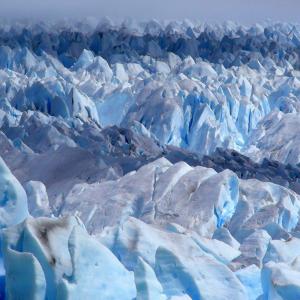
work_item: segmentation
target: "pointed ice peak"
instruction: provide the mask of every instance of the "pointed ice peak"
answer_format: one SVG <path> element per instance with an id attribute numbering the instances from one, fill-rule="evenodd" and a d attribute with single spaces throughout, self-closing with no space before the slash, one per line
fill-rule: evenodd
<path id="1" fill-rule="evenodd" d="M 34 54 L 26 47 L 24 48 L 22 48 L 16 51 L 14 56 L 14 60 L 18 66 L 19 64 L 21 68 L 23 65 L 26 73 L 30 68 L 31 68 L 35 66 L 38 62 L 38 60 Z"/>
<path id="2" fill-rule="evenodd" d="M 72 108 L 72 115 L 81 119 L 85 121 L 89 119 L 94 121 L 99 124 L 99 119 L 96 107 L 94 102 L 87 96 L 82 93 L 77 89 L 77 88 L 73 87 L 70 93 Z"/>
<path id="3" fill-rule="evenodd" d="M 162 30 L 162 26 L 161 26 L 160 22 L 154 19 L 150 20 L 152 21 L 147 22 L 146 26 L 145 27 L 144 33 L 147 34 L 154 36 L 158 36 Z"/>
<path id="4" fill-rule="evenodd" d="M 79 58 L 75 64 L 74 64 L 72 68 L 73 70 L 77 70 L 83 68 L 85 68 L 92 64 L 94 60 L 94 55 L 92 51 L 85 49 L 84 49 L 81 54 Z"/>

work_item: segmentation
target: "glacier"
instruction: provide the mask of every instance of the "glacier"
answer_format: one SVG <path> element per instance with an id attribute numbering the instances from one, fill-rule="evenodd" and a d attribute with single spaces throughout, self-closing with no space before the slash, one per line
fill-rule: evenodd
<path id="1" fill-rule="evenodd" d="M 300 298 L 300 161 L 298 124 L 300 111 L 300 26 L 296 24 L 267 22 L 250 26 L 228 22 L 214 25 L 187 21 L 164 22 L 155 20 L 142 22 L 103 19 L 99 22 L 76 21 L 44 22 L 0 22 L 0 299 L 43 299 L 206 300 L 291 300 Z"/>
<path id="2" fill-rule="evenodd" d="M 13 123 L 20 119 L 20 112 L 34 110 L 68 119 L 74 117 L 85 121 L 89 119 L 104 127 L 114 125 L 129 128 L 136 122 L 140 123 L 157 139 L 163 144 L 178 146 L 200 154 L 211 154 L 217 147 L 230 148 L 244 153 L 258 161 L 267 158 L 285 163 L 298 164 L 300 159 L 297 150 L 298 137 L 289 136 L 283 128 L 297 125 L 299 86 L 299 67 L 297 61 L 299 38 L 298 26 L 290 24 L 271 24 L 264 27 L 257 25 L 249 28 L 241 26 L 207 27 L 197 24 L 187 26 L 183 24 L 179 31 L 172 35 L 169 31 L 175 24 L 165 27 L 158 25 L 159 33 L 146 39 L 147 26 L 141 24 L 134 29 L 126 28 L 126 25 L 108 25 L 92 29 L 86 34 L 74 25 L 69 25 L 69 32 L 49 26 L 46 30 L 33 25 L 24 25 L 24 31 L 12 26 L 2 30 L 0 35 L 1 47 L 1 85 L 0 94 L 3 101 L 0 109 L 12 111 L 9 117 Z M 65 62 L 67 58 L 73 62 L 72 66 Z M 274 147 L 274 140 L 281 144 Z M 72 30 L 78 35 L 72 37 Z M 288 121 L 283 117 L 288 115 Z"/>

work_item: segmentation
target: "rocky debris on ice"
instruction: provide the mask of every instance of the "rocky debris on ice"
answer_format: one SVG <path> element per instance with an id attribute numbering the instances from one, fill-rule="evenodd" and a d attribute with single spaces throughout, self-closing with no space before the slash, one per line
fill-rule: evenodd
<path id="1" fill-rule="evenodd" d="M 89 170 L 94 169 L 95 161 L 104 161 L 105 165 L 101 162 L 101 178 L 115 178 L 133 170 L 159 157 L 164 156 L 173 163 L 184 161 L 193 166 L 198 165 L 215 169 L 218 173 L 227 169 L 233 170 L 241 179 L 248 179 L 255 178 L 262 181 L 272 182 L 292 189 L 299 193 L 299 184 L 300 172 L 298 167 L 264 159 L 263 163 L 257 163 L 235 151 L 219 149 L 209 156 L 201 157 L 195 153 L 172 146 L 164 147 L 158 143 L 142 124 L 136 123 L 129 129 L 113 127 L 102 129 L 93 123 L 67 122 L 63 120 L 45 116 L 38 112 L 22 114 L 20 121 L 16 124 L 9 124 L 6 120 L 2 125 L 0 144 L 2 156 L 11 168 L 18 171 L 17 176 L 23 182 L 33 179 L 43 181 L 48 189 L 50 198 L 52 197 L 51 188 L 45 175 L 40 175 L 44 172 L 50 173 L 60 166 L 53 163 L 52 155 L 57 156 L 53 152 L 59 152 L 60 156 L 70 157 L 75 156 L 84 157 L 85 163 L 90 165 Z M 99 176 L 89 174 L 85 177 L 89 182 L 96 181 Z M 52 159 L 51 166 L 45 167 L 40 162 Z M 42 159 L 32 153 L 35 152 L 42 153 L 47 152 L 48 156 L 42 155 Z M 35 160 L 39 161 L 34 167 L 31 165 Z M 37 177 L 34 177 L 33 171 L 40 173 Z M 82 159 L 76 159 L 79 165 Z M 59 163 L 67 164 L 68 160 Z M 68 180 L 66 173 L 64 181 Z M 30 173 L 31 177 L 25 176 Z M 94 174 L 100 172 L 95 170 Z M 38 141 L 35 140 L 38 135 Z M 30 157 L 29 161 L 26 156 Z"/>
<path id="2" fill-rule="evenodd" d="M 293 190 L 299 194 L 300 190 L 299 180 L 300 176 L 300 167 L 292 164 L 285 164 L 275 160 L 264 158 L 262 162 L 256 162 L 234 150 L 224 149 L 218 148 L 213 154 L 196 159 L 194 161 L 190 160 L 190 164 L 195 165 L 199 164 L 205 167 L 209 167 L 214 169 L 218 172 L 229 169 L 236 173 L 241 179 L 257 179 L 261 181 L 270 182 L 284 186 Z M 169 158 L 168 154 L 166 158 Z"/>

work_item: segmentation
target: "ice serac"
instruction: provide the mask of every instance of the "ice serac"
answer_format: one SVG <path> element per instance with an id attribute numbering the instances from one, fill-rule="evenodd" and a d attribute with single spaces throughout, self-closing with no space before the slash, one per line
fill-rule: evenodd
<path id="1" fill-rule="evenodd" d="M 299 127 L 299 113 L 293 112 L 285 113 L 281 111 L 275 111 L 267 117 L 261 122 L 259 123 L 257 128 L 248 142 L 249 146 L 245 153 L 257 160 L 263 158 L 267 158 L 289 164 L 296 164 L 300 162 L 299 143 L 300 141 L 298 132 L 291 129 Z"/>
<path id="2" fill-rule="evenodd" d="M 0 155 L 15 175 L 0 161 L 0 223 L 3 253 L 0 257 L 0 299 L 5 285 L 8 299 L 23 299 L 24 290 L 30 299 L 204 300 L 226 299 L 261 300 L 299 300 L 300 210 L 300 137 L 299 133 L 300 95 L 300 25 L 287 23 L 267 23 L 247 27 L 228 22 L 220 26 L 187 21 L 114 22 L 107 20 L 96 22 L 26 23 L 8 24 L 2 20 L 0 24 Z"/>
<path id="3" fill-rule="evenodd" d="M 220 227 L 229 222 L 235 211 L 235 208 L 238 202 L 239 192 L 239 184 L 238 179 L 235 174 L 229 171 L 225 171 L 208 179 L 200 185 L 197 191 L 190 200 L 194 201 L 197 199 L 198 205 L 202 207 L 200 212 L 200 220 L 199 228 L 201 233 L 211 237 L 215 229 Z M 204 196 L 209 194 L 211 198 Z M 214 199 L 214 202 L 213 202 L 209 199 Z M 213 214 L 215 218 L 212 218 Z M 211 218 L 211 221 L 207 219 Z"/>
<path id="4" fill-rule="evenodd" d="M 264 293 L 264 299 L 271 300 L 294 300 L 299 299 L 300 295 L 300 277 L 299 258 L 290 264 L 270 262 L 265 265 L 262 271 L 262 285 Z"/>
<path id="5" fill-rule="evenodd" d="M 77 89 L 73 88 L 70 93 L 70 97 L 71 113 L 72 116 L 80 118 L 85 121 L 89 120 L 89 119 L 94 121 L 99 124 L 99 119 L 95 103 Z"/>
<path id="6" fill-rule="evenodd" d="M 135 277 L 135 282 L 137 290 L 137 300 L 165 300 L 167 299 L 165 295 L 163 293 L 163 289 L 159 281 L 157 280 L 156 275 L 153 269 L 140 257 L 139 257 L 134 271 Z"/>
<path id="7" fill-rule="evenodd" d="M 243 265 L 249 265 L 254 264 L 261 268 L 262 264 L 262 262 L 266 253 L 270 240 L 271 242 L 271 237 L 266 231 L 258 229 L 247 237 L 242 243 L 239 249 L 240 249 L 241 253 L 242 253 L 241 256 L 236 259 L 236 262 L 238 262 Z"/>
<path id="8" fill-rule="evenodd" d="M 89 230 L 96 232 L 106 226 L 110 226 L 130 216 L 136 217 L 150 223 L 163 224 L 174 222 L 186 228 L 192 229 L 210 238 L 216 229 L 228 223 L 234 212 L 239 199 L 239 182 L 237 176 L 228 170 L 218 174 L 213 169 L 198 167 L 194 168 L 183 162 L 172 164 L 163 157 L 140 168 L 137 172 L 128 174 L 119 180 L 88 185 L 80 184 L 74 187 L 67 196 L 62 213 L 77 211 Z M 112 211 L 108 218 L 103 207 L 105 206 Z M 81 198 L 75 197 L 81 189 Z M 93 208 L 92 212 L 87 208 L 86 203 Z M 206 197 L 207 193 L 210 197 Z"/>
<path id="9" fill-rule="evenodd" d="M 48 197 L 45 185 L 41 182 L 37 181 L 28 181 L 24 186 L 28 199 L 28 208 L 31 216 L 37 217 L 42 216 L 47 216 L 50 212 Z"/>
<path id="10" fill-rule="evenodd" d="M 240 245 L 240 243 L 236 240 L 234 238 L 231 234 L 230 232 L 227 228 L 221 227 L 214 232 L 213 239 L 216 239 L 221 241 L 227 244 L 236 249 L 239 249 Z"/>
<path id="11" fill-rule="evenodd" d="M 274 262 L 281 262 L 290 263 L 295 260 L 299 255 L 300 257 L 300 239 L 298 238 L 292 237 L 287 240 L 274 240 L 270 241 L 266 254 L 264 258 L 264 262 L 267 263 L 271 261 Z"/>
<path id="12" fill-rule="evenodd" d="M 102 126 L 116 125 L 128 128 L 135 122 L 141 123 L 160 143 L 185 148 L 201 154 L 211 154 L 217 147 L 230 148 L 243 152 L 257 160 L 268 158 L 295 165 L 299 162 L 299 134 L 289 129 L 297 127 L 300 111 L 299 98 L 300 76 L 298 58 L 299 28 L 291 24 L 267 24 L 248 27 L 235 25 L 221 27 L 188 22 L 174 22 L 158 25 L 156 21 L 143 24 L 136 22 L 132 26 L 127 23 L 101 25 L 87 29 L 77 24 L 37 24 L 1 25 L 0 42 L 0 58 L 1 80 L 0 95 L 3 100 L 1 106 L 8 114 L 10 119 L 16 119 L 20 111 L 35 110 L 67 119 L 72 118 L 91 119 Z M 74 107 L 71 102 L 73 97 Z"/>
<path id="13" fill-rule="evenodd" d="M 229 230 L 240 243 L 242 241 L 257 229 L 265 229 L 272 237 L 289 236 L 283 233 L 291 232 L 296 228 L 299 221 L 299 195 L 281 186 L 252 179 L 250 180 L 240 180 L 240 198 L 238 204 L 229 224 Z"/>
<path id="14" fill-rule="evenodd" d="M 236 275 L 244 286 L 247 292 L 248 300 L 257 300 L 263 293 L 263 291 L 261 281 L 261 269 L 255 265 L 251 265 L 247 267 L 239 270 L 235 273 Z"/>
<path id="15" fill-rule="evenodd" d="M 0 199 L 1 203 L 0 212 L 0 228 L 5 228 L 19 223 L 29 216 L 27 205 L 27 196 L 25 191 L 22 186 L 14 176 L 6 165 L 2 158 L 0 156 Z"/>
<path id="16" fill-rule="evenodd" d="M 226 299 L 230 297 L 237 299 L 245 299 L 246 295 L 243 286 L 237 278 L 226 265 L 209 250 L 209 245 L 205 245 L 205 241 L 202 239 L 202 245 L 199 244 L 187 234 L 168 232 L 158 229 L 142 222 L 134 218 L 130 218 L 118 228 L 105 230 L 101 235 L 102 242 L 106 244 L 120 260 L 129 270 L 136 269 L 139 262 L 140 257 L 153 269 L 163 289 L 163 293 L 168 297 L 181 296 L 188 296 L 192 299 Z M 223 242 L 219 242 L 222 248 Z"/>
<path id="17" fill-rule="evenodd" d="M 27 290 L 31 293 L 31 299 L 80 299 L 84 297 L 102 299 L 125 299 L 132 300 L 136 295 L 133 272 L 127 271 L 112 253 L 105 247 L 88 235 L 79 219 L 70 217 L 62 219 L 39 218 L 35 219 L 29 218 L 19 225 L 5 229 L 2 233 L 2 248 L 6 273 L 6 295 L 11 299 L 16 299 Z"/>
<path id="18" fill-rule="evenodd" d="M 30 253 L 20 253 L 11 249 L 5 255 L 6 261 L 12 262 L 8 265 L 6 265 L 5 290 L 5 297 L 8 299 L 22 299 L 24 296 L 24 291 L 26 291 L 26 295 L 27 299 L 31 299 L 36 300 L 41 299 L 45 299 L 46 293 L 46 282 L 44 274 L 41 266 L 38 260 Z"/>

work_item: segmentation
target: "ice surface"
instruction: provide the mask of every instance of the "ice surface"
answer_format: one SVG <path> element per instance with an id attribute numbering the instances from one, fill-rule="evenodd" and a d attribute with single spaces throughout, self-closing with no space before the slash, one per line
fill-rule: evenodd
<path id="1" fill-rule="evenodd" d="M 247 292 L 248 299 L 251 300 L 257 300 L 263 293 L 263 291 L 261 281 L 261 270 L 255 265 L 251 265 L 247 267 L 239 270 L 235 273 L 236 275 L 245 287 Z"/>
<path id="2" fill-rule="evenodd" d="M 27 196 L 22 186 L 10 171 L 1 157 L 0 158 L 0 198 L 1 202 L 0 215 L 0 228 L 5 228 L 19 223 L 23 221 L 28 215 L 27 200 Z"/>
<path id="3" fill-rule="evenodd" d="M 133 273 L 126 270 L 109 250 L 88 235 L 80 222 L 75 218 L 53 219 L 39 218 L 37 219 L 28 219 L 16 227 L 12 227 L 3 231 L 2 236 L 3 243 L 2 247 L 4 256 L 6 273 L 6 294 L 9 299 L 20 298 L 28 289 L 28 299 L 81 299 L 85 297 L 101 299 L 133 299 L 137 293 L 134 283 Z M 16 277 L 19 284 L 16 285 Z"/>
<path id="4" fill-rule="evenodd" d="M 296 50 L 298 46 L 299 28 L 291 25 L 265 25 L 264 30 L 257 34 L 257 28 L 251 28 L 232 26 L 226 29 L 218 27 L 213 28 L 192 24 L 187 29 L 185 24 L 171 24 L 165 28 L 159 24 L 160 35 L 149 36 L 148 41 L 142 32 L 153 32 L 148 23 L 146 27 L 136 24 L 135 32 L 141 32 L 139 37 L 125 30 L 126 24 L 118 31 L 114 28 L 86 33 L 79 31 L 77 38 L 68 31 L 63 34 L 59 28 L 53 29 L 53 34 L 60 43 L 59 47 L 53 44 L 53 39 L 48 30 L 42 33 L 43 39 L 39 36 L 40 29 L 34 27 L 35 31 L 20 32 L 12 27 L 9 31 L 2 31 L 0 36 L 1 46 L 0 56 L 1 80 L 0 96 L 5 100 L 5 111 L 15 109 L 22 111 L 30 109 L 37 110 L 65 118 L 75 117 L 86 121 L 91 120 L 103 126 L 116 125 L 129 128 L 133 122 L 139 122 L 163 144 L 179 146 L 203 154 L 210 154 L 218 147 L 231 148 L 243 152 L 257 160 L 268 158 L 286 163 L 297 164 L 300 160 L 298 149 L 299 138 L 296 132 L 288 129 L 296 127 L 300 107 L 297 100 L 300 84 Z M 179 36 L 176 40 L 169 37 L 175 26 Z M 275 36 L 281 36 L 278 43 L 272 40 Z M 32 44 L 40 44 L 37 50 Z M 286 56 L 277 53 L 288 53 Z M 165 43 L 160 42 L 165 37 Z M 111 24 L 103 28 L 110 28 Z"/>
<path id="5" fill-rule="evenodd" d="M 135 282 L 137 290 L 137 300 L 163 300 L 167 299 L 165 295 L 163 295 L 163 289 L 159 281 L 157 280 L 156 275 L 154 271 L 143 259 L 139 257 L 134 271 L 135 277 Z"/>
<path id="6" fill-rule="evenodd" d="M 28 199 L 28 208 L 31 216 L 37 217 L 43 215 L 45 216 L 50 213 L 50 209 L 49 204 L 48 197 L 45 185 L 41 182 L 35 181 L 30 181 L 25 184 L 25 189 Z"/>
<path id="7" fill-rule="evenodd" d="M 300 295 L 299 266 L 294 267 L 292 263 L 291 265 L 282 263 L 268 262 L 270 263 L 266 264 L 262 272 L 262 284 L 264 292 L 264 299 L 268 299 L 281 300 L 281 299 L 288 300 L 298 299 Z"/>
<path id="8" fill-rule="evenodd" d="M 131 218 L 115 231 L 104 232 L 102 238 L 128 269 L 134 269 L 138 262 L 137 258 L 140 256 L 154 269 L 158 279 L 161 282 L 164 292 L 168 297 L 175 296 L 189 295 L 193 299 L 221 299 L 228 297 L 233 296 L 237 299 L 244 299 L 245 295 L 245 291 L 237 279 L 226 266 L 217 260 L 210 252 L 205 249 L 205 241 L 202 246 L 186 235 L 182 234 L 165 232 L 154 228 L 134 218 Z M 114 237 L 109 236 L 114 233 Z M 188 250 L 189 255 L 186 254 Z"/>
<path id="9" fill-rule="evenodd" d="M 248 27 L 228 22 L 223 25 L 206 25 L 193 22 L 128 21 L 119 23 L 104 19 L 98 26 L 89 22 L 34 23 L 0 24 L 0 153 L 0 219 L 2 251 L 0 257 L 0 298 L 15 299 L 28 299 L 85 299 L 214 300 L 219 299 L 266 300 L 299 299 L 300 245 L 300 183 L 299 126 L 300 66 L 299 62 L 300 28 L 295 24 L 269 23 Z"/>

